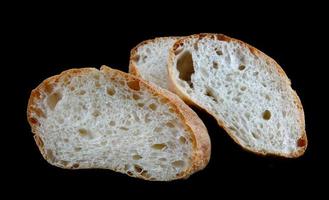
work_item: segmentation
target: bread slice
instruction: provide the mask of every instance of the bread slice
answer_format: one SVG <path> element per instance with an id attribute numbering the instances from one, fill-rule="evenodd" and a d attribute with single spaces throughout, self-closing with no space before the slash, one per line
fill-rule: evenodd
<path id="1" fill-rule="evenodd" d="M 187 177 L 191 174 L 202 169 L 207 165 L 210 155 L 210 142 L 206 127 L 194 112 L 175 95 L 152 86 L 139 78 L 123 72 L 102 66 L 100 70 L 92 68 L 73 69 L 65 71 L 58 75 L 48 78 L 32 91 L 28 105 L 27 115 L 36 142 L 44 158 L 51 164 L 63 168 L 75 169 L 90 168 L 98 168 L 109 169 L 147 180 L 166 181 Z"/>
<path id="2" fill-rule="evenodd" d="M 131 50 L 130 62 L 129 67 L 129 72 L 135 75 L 137 75 L 148 81 L 157 85 L 165 89 L 168 89 L 167 79 L 168 75 L 167 68 L 167 62 L 170 49 L 179 37 L 161 37 L 145 41 L 139 44 Z"/>
<path id="3" fill-rule="evenodd" d="M 223 127 L 233 139 L 237 143 L 247 150 L 264 155 L 268 154 L 286 157 L 297 157 L 302 155 L 307 148 L 304 114 L 301 102 L 296 93 L 291 87 L 290 81 L 280 66 L 271 58 L 255 48 L 241 41 L 219 34 L 199 34 L 183 38 L 176 42 L 170 52 L 168 67 L 170 86 L 171 90 L 178 94 L 185 101 L 200 107 L 217 119 L 219 125 Z"/>

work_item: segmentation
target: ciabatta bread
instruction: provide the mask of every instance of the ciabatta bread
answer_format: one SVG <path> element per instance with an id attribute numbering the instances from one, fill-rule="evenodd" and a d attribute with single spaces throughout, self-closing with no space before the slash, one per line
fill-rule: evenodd
<path id="1" fill-rule="evenodd" d="M 269 154 L 287 157 L 297 157 L 303 154 L 307 146 L 307 140 L 305 128 L 304 114 L 301 102 L 296 93 L 291 87 L 290 81 L 280 66 L 271 58 L 255 48 L 241 41 L 219 34 L 200 34 L 183 38 L 177 41 L 170 51 L 168 66 L 170 88 L 188 103 L 196 105 L 200 107 L 216 118 L 218 122 L 236 142 L 249 151 L 264 155 Z"/>
<path id="2" fill-rule="evenodd" d="M 175 95 L 151 85 L 137 77 L 104 66 L 99 70 L 92 68 L 73 69 L 65 71 L 59 75 L 48 78 L 32 91 L 27 110 L 28 120 L 32 128 L 35 140 L 44 158 L 51 164 L 63 168 L 75 169 L 90 168 L 98 168 L 109 169 L 147 180 L 164 181 L 185 178 L 197 171 L 202 169 L 207 165 L 210 155 L 210 143 L 206 128 L 202 122 L 194 112 Z"/>
<path id="3" fill-rule="evenodd" d="M 139 44 L 131 50 L 130 62 L 129 67 L 129 72 L 135 75 L 137 75 L 148 81 L 157 85 L 163 88 L 168 89 L 168 83 L 167 76 L 168 78 L 167 65 L 168 57 L 170 49 L 179 37 L 162 37 L 149 40 L 145 41 Z"/>

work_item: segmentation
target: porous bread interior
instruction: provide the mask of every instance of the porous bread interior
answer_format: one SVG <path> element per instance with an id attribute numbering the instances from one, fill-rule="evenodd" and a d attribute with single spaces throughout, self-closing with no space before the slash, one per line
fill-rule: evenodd
<path id="1" fill-rule="evenodd" d="M 305 132 L 304 115 L 296 93 L 291 89 L 289 79 L 278 68 L 276 63 L 271 59 L 266 59 L 260 54 L 254 54 L 249 47 L 233 40 L 228 42 L 204 37 L 205 38 L 190 37 L 189 39 L 185 39 L 182 45 L 173 52 L 174 59 L 168 62 L 173 62 L 169 66 L 173 72 L 171 75 L 176 84 L 183 93 L 194 102 L 212 114 L 240 145 L 249 150 L 263 154 L 271 154 L 287 156 L 296 155 L 305 144 L 305 140 L 299 142 Z M 194 69 L 185 69 L 187 66 Z M 187 76 L 186 72 L 191 72 Z"/>
<path id="2" fill-rule="evenodd" d="M 129 83 L 122 76 L 109 76 L 95 69 L 92 72 L 68 78 L 64 76 L 55 84 L 50 95 L 44 91 L 40 94 L 41 98 L 36 103 L 35 108 L 41 110 L 42 116 L 37 116 L 36 113 L 31 113 L 31 117 L 37 120 L 39 125 L 36 131 L 43 142 L 44 153 L 48 161 L 54 165 L 65 168 L 101 168 L 115 170 L 133 176 L 151 180 L 169 180 L 176 179 L 178 174 L 186 170 L 191 165 L 192 145 L 190 136 L 182 122 L 169 104 L 164 103 L 165 99 L 152 93 L 142 84 L 134 85 L 138 82 Z"/>
<path id="3" fill-rule="evenodd" d="M 168 85 L 167 74 L 168 76 L 167 67 L 167 63 L 169 52 L 169 50 L 175 42 L 177 38 L 173 37 L 166 37 L 162 38 L 157 38 L 141 45 L 137 47 L 136 52 L 135 58 L 139 58 L 135 60 L 133 58 L 133 63 L 138 70 L 139 74 L 142 78 L 155 84 L 163 88 L 168 89 Z"/>

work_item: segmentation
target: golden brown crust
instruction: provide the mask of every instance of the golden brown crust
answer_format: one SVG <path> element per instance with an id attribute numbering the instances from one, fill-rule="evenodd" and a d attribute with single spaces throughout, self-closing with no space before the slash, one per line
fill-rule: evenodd
<path id="1" fill-rule="evenodd" d="M 271 58 L 259 50 L 252 46 L 246 43 L 236 39 L 228 37 L 228 36 L 221 34 L 202 33 L 185 37 L 180 39 L 175 43 L 170 51 L 169 55 L 168 64 L 168 71 L 169 89 L 180 96 L 184 101 L 190 105 L 195 105 L 214 117 L 217 121 L 220 126 L 229 134 L 232 139 L 244 149 L 251 152 L 261 155 L 267 155 L 280 156 L 290 158 L 295 158 L 303 155 L 307 147 L 307 138 L 305 128 L 305 124 L 303 108 L 300 100 L 298 96 L 295 91 L 291 89 L 293 93 L 295 99 L 295 103 L 299 110 L 301 119 L 301 124 L 303 131 L 301 138 L 304 142 L 304 146 L 298 149 L 297 151 L 290 154 L 273 153 L 269 153 L 264 151 L 256 151 L 250 148 L 242 146 L 237 139 L 232 131 L 227 127 L 225 125 L 224 121 L 220 119 L 209 110 L 201 105 L 197 102 L 195 102 L 186 94 L 183 91 L 180 87 L 176 82 L 174 78 L 174 73 L 172 69 L 174 64 L 175 53 L 178 48 L 184 44 L 185 40 L 194 39 L 208 38 L 218 40 L 230 42 L 232 41 L 237 42 L 242 45 L 246 47 L 255 55 L 262 58 L 268 62 L 272 63 L 276 68 L 278 74 L 285 80 L 286 84 L 290 86 L 292 84 L 282 68 Z"/>
<path id="2" fill-rule="evenodd" d="M 142 85 L 153 94 L 164 100 L 164 103 L 168 104 L 173 107 L 176 113 L 182 121 L 188 131 L 191 135 L 191 138 L 194 138 L 192 142 L 194 147 L 191 167 L 182 173 L 177 175 L 176 179 L 188 177 L 191 174 L 204 168 L 208 163 L 210 156 L 210 140 L 206 128 L 202 122 L 192 110 L 186 105 L 175 95 L 161 89 L 154 85 L 148 83 L 138 77 L 104 66 L 99 70 L 103 73 L 111 76 L 120 76 L 124 78 L 130 88 L 138 90 L 141 84 Z M 77 76 L 97 70 L 93 68 L 84 68 L 80 69 L 72 69 L 65 71 L 58 75 L 49 78 L 45 80 L 36 88 L 32 92 L 28 103 L 27 114 L 28 121 L 34 134 L 34 138 L 39 149 L 44 158 L 51 164 L 63 168 L 72 169 L 76 168 L 73 166 L 63 166 L 53 163 L 44 148 L 43 141 L 38 128 L 39 124 L 38 119 L 45 116 L 38 114 L 37 107 L 37 102 L 46 97 L 46 94 L 50 94 L 55 84 L 69 80 L 73 76 Z M 148 180 L 146 177 L 140 176 L 139 178 Z M 120 170 L 112 169 L 116 172 Z"/>
<path id="3" fill-rule="evenodd" d="M 82 69 L 72 69 L 65 71 L 58 75 L 53 76 L 46 79 L 33 90 L 32 91 L 28 102 L 27 111 L 27 118 L 29 123 L 31 127 L 32 132 L 34 135 L 34 139 L 42 155 L 46 161 L 53 165 L 55 164 L 51 162 L 49 157 L 45 151 L 44 147 L 44 143 L 38 129 L 39 125 L 39 121 L 37 120 L 41 117 L 44 118 L 46 117 L 44 113 L 37 107 L 37 102 L 46 97 L 46 95 L 51 93 L 54 86 L 55 85 L 59 82 L 59 79 L 64 79 L 77 74 L 81 74 L 89 72 L 91 70 L 96 70 L 92 68 L 84 68 Z M 63 169 L 62 165 L 57 167 L 62 167 Z"/>

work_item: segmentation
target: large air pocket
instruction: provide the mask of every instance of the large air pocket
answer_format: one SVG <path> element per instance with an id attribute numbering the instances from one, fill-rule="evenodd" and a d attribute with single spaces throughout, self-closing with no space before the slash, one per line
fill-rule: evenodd
<path id="1" fill-rule="evenodd" d="M 180 56 L 177 61 L 177 69 L 179 72 L 179 78 L 184 81 L 187 82 L 190 87 L 193 88 L 193 85 L 191 81 L 191 77 L 194 72 L 194 69 L 192 56 L 191 52 L 187 51 L 185 51 Z"/>

